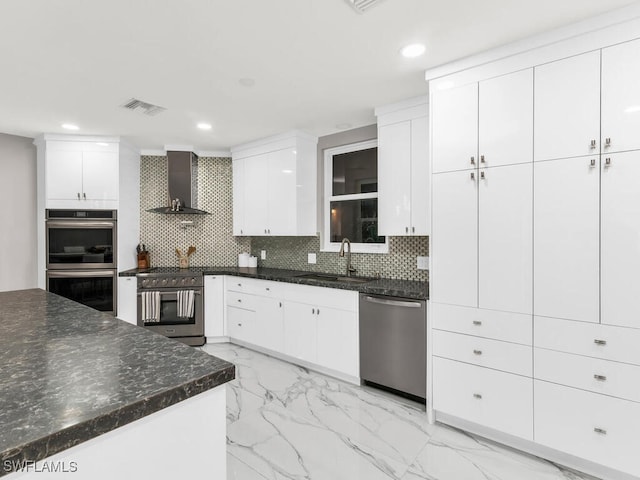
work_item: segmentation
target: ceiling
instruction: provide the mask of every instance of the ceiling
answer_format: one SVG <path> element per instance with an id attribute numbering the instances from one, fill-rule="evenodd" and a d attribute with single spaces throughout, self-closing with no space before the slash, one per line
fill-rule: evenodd
<path id="1" fill-rule="evenodd" d="M 64 122 L 79 125 L 78 134 L 121 135 L 142 149 L 162 149 L 165 144 L 193 145 L 196 150 L 218 151 L 245 142 L 297 128 L 319 136 L 374 123 L 374 107 L 426 93 L 424 70 L 635 2 L 622 0 L 384 0 L 363 14 L 356 13 L 344 0 L 140 0 L 3 0 L 0 4 L 0 132 L 31 137 L 44 133 L 69 133 L 60 127 Z M 120 107 L 133 97 L 168 109 L 154 117 Z M 425 56 L 407 60 L 398 54 L 402 45 L 421 41 L 428 47 Z M 205 132 L 196 128 L 197 122 L 209 122 L 213 128 Z M 254 86 L 242 86 L 239 79 L 254 79 Z"/>

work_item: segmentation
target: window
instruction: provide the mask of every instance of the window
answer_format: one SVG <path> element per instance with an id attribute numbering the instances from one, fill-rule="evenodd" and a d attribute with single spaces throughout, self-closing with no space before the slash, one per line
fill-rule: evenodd
<path id="1" fill-rule="evenodd" d="M 388 245 L 385 237 L 378 236 L 377 149 L 377 140 L 359 143 L 325 150 L 324 161 L 324 216 L 323 251 L 338 251 L 343 238 L 349 238 L 354 252 L 367 253 L 388 253 Z"/>

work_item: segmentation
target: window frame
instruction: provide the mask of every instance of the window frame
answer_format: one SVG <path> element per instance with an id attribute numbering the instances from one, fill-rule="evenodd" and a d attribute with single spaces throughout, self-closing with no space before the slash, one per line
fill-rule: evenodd
<path id="1" fill-rule="evenodd" d="M 321 237 L 321 251 L 326 252 L 339 252 L 340 248 L 341 242 L 330 242 L 330 229 L 331 201 L 337 201 L 360 200 L 378 198 L 379 194 L 378 192 L 355 194 L 350 194 L 333 196 L 333 156 L 346 153 L 373 148 L 378 148 L 378 143 L 377 139 L 364 141 L 330 148 L 324 150 L 324 163 L 323 167 L 324 175 L 323 216 L 323 229 Z M 385 254 L 389 252 L 389 237 L 385 236 L 385 243 L 361 243 L 351 242 L 352 253 L 362 253 Z"/>

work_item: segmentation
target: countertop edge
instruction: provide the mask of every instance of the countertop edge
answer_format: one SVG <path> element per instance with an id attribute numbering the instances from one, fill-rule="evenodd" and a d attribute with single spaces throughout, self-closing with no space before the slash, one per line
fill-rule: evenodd
<path id="1" fill-rule="evenodd" d="M 0 477 L 16 471 L 18 466 L 24 462 L 33 462 L 42 460 L 55 454 L 80 444 L 176 404 L 180 402 L 233 380 L 235 376 L 235 366 L 231 364 L 222 369 L 136 401 L 40 438 L 12 448 L 0 453 L 0 462 L 3 466 L 0 470 Z"/>

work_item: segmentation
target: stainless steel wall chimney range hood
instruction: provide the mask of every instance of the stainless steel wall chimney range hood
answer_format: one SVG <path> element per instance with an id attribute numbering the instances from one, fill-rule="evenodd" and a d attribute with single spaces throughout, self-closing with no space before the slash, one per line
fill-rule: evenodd
<path id="1" fill-rule="evenodd" d="M 208 212 L 201 210 L 197 208 L 198 194 L 197 172 L 198 162 L 198 158 L 195 153 L 186 151 L 167 151 L 168 179 L 167 205 L 162 207 L 155 208 L 148 210 L 149 212 L 169 214 L 207 214 Z"/>

